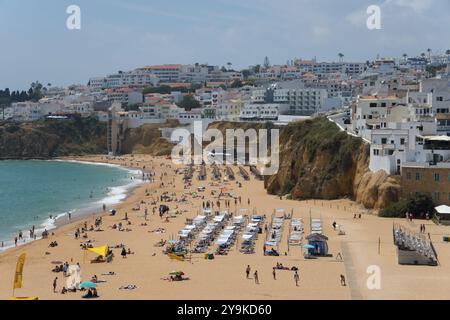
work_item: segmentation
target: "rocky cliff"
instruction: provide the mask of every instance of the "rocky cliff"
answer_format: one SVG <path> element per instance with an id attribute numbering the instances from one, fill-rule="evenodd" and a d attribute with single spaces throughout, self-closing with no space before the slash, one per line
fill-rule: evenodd
<path id="1" fill-rule="evenodd" d="M 398 200 L 400 188 L 398 178 L 388 176 L 385 172 L 371 173 L 368 168 L 369 156 L 369 146 L 363 143 L 361 139 L 349 136 L 344 132 L 339 131 L 336 125 L 323 118 L 290 124 L 281 130 L 280 137 L 280 168 L 278 174 L 265 178 L 265 186 L 270 194 L 290 194 L 293 199 L 336 199 L 346 197 L 353 199 L 370 209 L 376 209 L 385 207 L 390 203 Z"/>
<path id="2" fill-rule="evenodd" d="M 150 124 L 142 126 L 138 128 L 127 130 L 123 146 L 123 152 L 130 154 L 147 154 L 155 156 L 159 156 L 170 155 L 174 145 L 169 141 L 161 137 L 160 128 L 173 128 L 179 126 L 178 121 L 170 121 L 164 124 Z"/>

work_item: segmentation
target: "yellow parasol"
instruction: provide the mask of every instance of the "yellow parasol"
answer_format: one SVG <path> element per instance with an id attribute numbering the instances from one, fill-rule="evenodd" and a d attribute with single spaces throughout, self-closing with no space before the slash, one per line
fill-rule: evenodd
<path id="1" fill-rule="evenodd" d="M 106 257 L 106 255 L 108 251 L 108 247 L 109 246 L 105 245 L 104 246 L 92 248 L 87 248 L 88 251 L 93 252 L 99 255 L 99 256 Z"/>

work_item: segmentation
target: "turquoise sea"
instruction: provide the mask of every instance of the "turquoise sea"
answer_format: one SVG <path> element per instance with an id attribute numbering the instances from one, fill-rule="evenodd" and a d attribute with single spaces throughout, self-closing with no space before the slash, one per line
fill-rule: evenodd
<path id="1" fill-rule="evenodd" d="M 109 208 L 126 197 L 127 190 L 140 182 L 139 178 L 140 172 L 117 166 L 74 162 L 28 160 L 26 161 L 0 161 L 0 251 L 2 250 L 1 241 L 5 243 L 3 249 L 11 245 L 14 238 L 21 230 L 25 238 L 29 238 L 29 230 L 34 224 L 38 237 L 43 229 L 53 229 L 58 219 L 66 221 L 68 220 L 67 213 L 71 212 L 72 218 L 91 210 L 100 211 L 104 202 Z M 50 215 L 58 218 L 49 219 Z"/>

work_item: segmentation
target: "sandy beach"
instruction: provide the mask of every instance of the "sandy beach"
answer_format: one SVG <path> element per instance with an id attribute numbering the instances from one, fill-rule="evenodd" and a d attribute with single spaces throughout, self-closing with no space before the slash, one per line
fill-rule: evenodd
<path id="1" fill-rule="evenodd" d="M 266 193 L 262 182 L 252 177 L 248 182 L 236 174 L 236 180 L 241 183 L 240 188 L 235 181 L 219 182 L 211 180 L 211 168 L 207 168 L 207 181 L 198 181 L 195 173 L 189 190 L 184 189 L 183 175 L 175 173 L 176 167 L 169 159 L 135 155 L 108 159 L 104 156 L 77 157 L 69 159 L 96 162 L 106 162 L 156 172 L 156 182 L 146 182 L 135 189 L 124 202 L 113 207 L 118 211 L 115 216 L 98 213 L 61 226 L 48 239 L 38 240 L 9 250 L 0 254 L 0 299 L 11 299 L 14 273 L 18 256 L 23 253 L 27 254 L 23 277 L 23 289 L 16 289 L 16 296 L 37 296 L 41 299 L 81 299 L 82 292 L 61 294 L 60 290 L 65 284 L 63 273 L 53 273 L 54 261 L 80 263 L 82 280 L 89 281 L 94 274 L 103 282 L 98 284 L 99 299 L 345 299 L 449 299 L 450 275 L 450 250 L 441 238 L 448 232 L 447 227 L 437 226 L 430 221 L 418 221 L 408 222 L 403 219 L 385 219 L 377 217 L 350 200 L 323 201 L 319 200 L 297 201 L 283 199 Z M 242 254 L 236 246 L 226 256 L 215 255 L 213 260 L 204 260 L 204 254 L 193 254 L 185 261 L 172 260 L 161 251 L 165 248 L 155 247 L 157 241 L 175 239 L 186 222 L 186 218 L 193 218 L 201 212 L 202 202 L 213 199 L 210 194 L 211 190 L 218 190 L 225 186 L 234 196 L 241 196 L 243 203 L 236 205 L 232 200 L 229 211 L 236 213 L 241 207 L 268 217 L 278 208 L 282 208 L 296 218 L 304 218 L 305 236 L 310 232 L 309 217 L 322 218 L 324 230 L 332 256 L 310 260 L 303 257 L 304 249 L 287 245 L 289 220 L 284 221 L 284 231 L 279 249 L 280 256 L 263 256 L 263 245 L 266 234 L 260 234 L 256 243 L 254 254 Z M 440 265 L 434 266 L 399 266 L 392 237 L 392 226 L 395 221 L 416 232 L 424 222 L 438 253 Z M 93 225 L 95 217 L 103 215 L 102 232 L 86 232 L 94 246 L 106 245 L 113 247 L 122 243 L 134 253 L 122 259 L 119 249 L 113 249 L 115 259 L 110 263 L 89 263 L 96 255 L 80 249 L 81 240 L 74 237 L 75 230 L 86 222 L 88 226 Z M 159 197 L 164 192 L 174 193 L 179 199 L 183 193 L 194 191 L 202 185 L 207 189 L 199 193 L 200 197 L 187 196 L 188 202 L 160 202 Z M 381 290 L 369 290 L 366 284 L 369 276 L 367 268 L 374 265 L 379 266 L 381 273 Z M 184 212 L 168 222 L 158 216 L 158 209 L 153 215 L 153 208 L 166 203 L 171 210 L 176 209 Z M 290 267 L 298 266 L 300 278 L 299 286 L 295 285 L 294 272 L 278 270 L 274 281 L 271 270 L 278 262 Z M 178 282 L 163 280 L 172 270 L 182 270 L 191 280 Z M 131 223 L 129 232 L 121 232 L 110 228 L 113 224 L 124 223 L 125 211 Z M 258 269 L 260 285 L 252 279 L 246 279 L 245 270 L 248 264 L 251 268 L 251 275 Z M 331 227 L 334 220 L 345 231 L 346 235 L 340 235 Z M 52 282 L 58 276 L 57 293 L 53 293 Z M 135 290 L 119 290 L 121 286 L 136 285 Z M 345 275 L 347 286 L 341 286 L 340 275 Z M 149 232 L 164 227 L 165 233 Z M 49 248 L 51 241 L 57 241 L 58 246 Z M 144 216 L 144 209 L 148 208 L 148 222 Z M 361 219 L 354 219 L 354 213 L 362 215 Z M 116 275 L 101 275 L 113 271 Z M 132 210 L 140 203 L 140 210 Z M 340 252 L 343 259 L 335 259 Z M 220 207 L 224 210 L 224 200 Z"/>

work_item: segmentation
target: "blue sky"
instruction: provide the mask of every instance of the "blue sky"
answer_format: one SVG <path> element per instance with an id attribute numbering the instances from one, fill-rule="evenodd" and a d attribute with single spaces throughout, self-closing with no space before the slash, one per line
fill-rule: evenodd
<path id="1" fill-rule="evenodd" d="M 207 63 L 221 65 L 231 62 L 237 69 L 262 62 L 266 54 L 272 63 L 285 63 L 288 59 L 317 57 L 318 60 L 337 60 L 337 53 L 343 52 L 347 61 L 365 61 L 379 54 L 383 56 L 399 56 L 404 53 L 419 54 L 429 48 L 436 52 L 443 52 L 450 47 L 450 1 L 446 0 L 187 0 L 69 0 L 0 0 L 0 88 L 27 88 L 31 82 L 37 80 L 55 85 L 65 85 L 73 83 L 87 83 L 88 78 L 151 64 L 168 63 Z M 382 30 L 369 31 L 366 27 L 366 9 L 371 3 L 382 7 Z M 66 9 L 71 3 L 81 7 L 81 30 L 68 30 L 65 23 L 68 16 Z"/>

